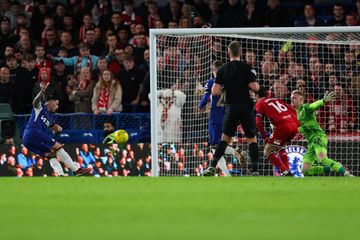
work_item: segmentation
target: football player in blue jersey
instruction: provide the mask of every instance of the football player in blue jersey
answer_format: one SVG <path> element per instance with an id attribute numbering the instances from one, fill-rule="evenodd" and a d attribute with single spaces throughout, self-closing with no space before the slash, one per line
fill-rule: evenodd
<path id="1" fill-rule="evenodd" d="M 79 176 L 87 174 L 92 169 L 86 168 L 79 168 L 72 160 L 68 153 L 63 149 L 63 145 L 57 142 L 53 138 L 53 133 L 57 133 L 62 131 L 62 127 L 54 122 L 52 115 L 58 108 L 58 100 L 54 99 L 54 97 L 50 95 L 45 99 L 45 104 L 41 101 L 44 97 L 46 89 L 50 83 L 42 82 L 40 85 L 40 91 L 33 101 L 33 107 L 30 118 L 24 132 L 22 140 L 24 145 L 32 152 L 41 156 L 42 157 L 46 157 L 50 159 L 50 164 L 58 175 L 64 175 L 61 165 L 57 160 L 57 158 L 72 170 L 75 176 Z"/>
<path id="2" fill-rule="evenodd" d="M 200 111 L 203 111 L 209 101 L 211 105 L 210 112 L 208 128 L 209 138 L 209 143 L 214 153 L 216 146 L 220 143 L 221 139 L 223 118 L 224 106 L 224 95 L 217 96 L 211 95 L 211 90 L 216 78 L 216 74 L 219 69 L 224 65 L 220 60 L 217 60 L 212 63 L 211 69 L 214 77 L 208 80 L 205 86 L 205 91 L 200 102 L 199 101 L 198 107 Z M 245 167 L 246 163 L 245 159 L 241 153 L 233 148 L 229 146 L 226 147 L 225 154 L 234 156 L 240 163 L 242 167 Z M 219 166 L 226 176 L 230 176 L 230 174 L 226 167 L 226 163 L 223 157 L 219 162 Z"/>

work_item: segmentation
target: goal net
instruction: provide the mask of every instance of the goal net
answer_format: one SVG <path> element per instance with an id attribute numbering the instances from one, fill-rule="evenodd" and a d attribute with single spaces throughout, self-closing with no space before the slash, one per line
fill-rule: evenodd
<path id="1" fill-rule="evenodd" d="M 335 91 L 336 99 L 317 112 L 318 121 L 329 136 L 328 155 L 332 158 L 339 161 L 356 175 L 359 175 L 360 134 L 359 129 L 360 63 L 360 28 L 350 28 L 325 27 L 321 28 L 275 28 L 253 29 L 193 29 L 163 30 L 155 29 L 150 31 L 151 47 L 151 110 L 152 162 L 154 176 L 199 176 L 213 158 L 213 154 L 208 143 L 209 139 L 208 125 L 209 121 L 210 103 L 199 112 L 198 105 L 204 93 L 206 82 L 212 77 L 211 64 L 216 60 L 220 60 L 224 63 L 228 62 L 227 47 L 230 42 L 235 40 L 240 42 L 242 47 L 242 60 L 248 63 L 257 73 L 259 84 L 267 89 L 271 95 L 290 103 L 290 92 L 297 89 L 306 92 L 308 101 L 321 99 L 326 91 Z M 247 159 L 247 167 L 242 167 L 233 155 L 226 155 L 225 159 L 228 168 L 233 176 L 246 176 L 251 168 L 251 162 L 247 154 L 247 144 L 243 142 L 243 133 L 239 126 L 231 146 L 240 149 Z M 306 148 L 306 143 L 299 135 L 288 148 L 290 160 L 301 160 L 303 152 L 302 147 Z M 260 149 L 260 161 L 259 169 L 261 175 L 276 175 L 271 164 L 262 156 L 263 142 L 258 134 Z M 267 133 L 271 133 L 271 128 L 267 125 Z M 223 175 L 222 171 L 218 170 L 217 175 Z M 294 150 L 298 151 L 294 156 Z"/>

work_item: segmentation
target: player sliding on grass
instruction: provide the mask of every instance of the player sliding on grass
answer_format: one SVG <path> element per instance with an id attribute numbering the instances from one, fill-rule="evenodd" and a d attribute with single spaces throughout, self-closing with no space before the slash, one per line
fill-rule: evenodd
<path id="1" fill-rule="evenodd" d="M 211 90 L 213 85 L 214 85 L 217 71 L 223 66 L 222 62 L 216 59 L 211 66 L 212 73 L 215 77 L 208 80 L 205 86 L 205 92 L 201 100 L 198 105 L 200 111 L 204 110 L 207 104 L 210 100 L 211 107 L 210 112 L 208 128 L 209 136 L 209 142 L 211 147 L 214 153 L 217 146 L 221 141 L 222 126 L 224 107 L 224 94 L 216 96 L 211 94 Z M 246 163 L 243 155 L 232 147 L 228 145 L 225 150 L 225 154 L 231 155 L 238 160 L 242 167 L 245 167 Z M 220 169 L 224 172 L 225 176 L 231 176 L 227 168 L 225 158 L 222 156 L 218 163 Z"/>
<path id="2" fill-rule="evenodd" d="M 322 174 L 327 173 L 331 170 L 333 170 L 343 176 L 354 176 L 339 163 L 327 157 L 327 148 L 328 140 L 324 131 L 317 122 L 315 111 L 334 99 L 334 92 L 326 92 L 323 99 L 310 103 L 304 103 L 305 94 L 298 90 L 294 90 L 291 95 L 291 101 L 292 105 L 297 111 L 298 120 L 300 121 L 300 125 L 299 130 L 304 136 L 308 143 L 307 150 L 304 156 L 303 161 L 302 171 L 305 176 Z M 315 161 L 316 161 L 324 166 L 312 166 Z"/>
<path id="3" fill-rule="evenodd" d="M 264 87 L 260 87 L 258 94 L 256 94 L 257 103 L 256 104 L 256 122 L 257 128 L 261 135 L 265 143 L 264 152 L 264 157 L 280 170 L 282 176 L 292 176 L 289 165 L 288 157 L 284 147 L 289 141 L 297 135 L 299 123 L 297 119 L 295 109 L 288 105 L 278 98 L 266 97 L 266 90 Z M 266 135 L 263 123 L 263 117 L 267 117 L 273 126 L 273 132 L 268 139 Z"/>
<path id="4" fill-rule="evenodd" d="M 22 140 L 24 145 L 32 152 L 44 157 L 50 158 L 50 164 L 56 173 L 61 176 L 64 175 L 62 168 L 56 157 L 59 157 L 61 162 L 67 165 L 73 172 L 75 176 L 87 174 L 91 169 L 87 169 L 79 168 L 72 160 L 68 153 L 63 149 L 63 145 L 54 140 L 51 133 L 49 133 L 49 128 L 55 133 L 61 132 L 62 128 L 57 124 L 55 124 L 51 114 L 58 109 L 58 101 L 50 96 L 45 100 L 45 104 L 41 103 L 41 100 L 44 96 L 47 86 L 48 88 L 49 83 L 42 82 L 40 85 L 40 91 L 33 101 L 33 107 L 30 118 L 24 132 Z"/>

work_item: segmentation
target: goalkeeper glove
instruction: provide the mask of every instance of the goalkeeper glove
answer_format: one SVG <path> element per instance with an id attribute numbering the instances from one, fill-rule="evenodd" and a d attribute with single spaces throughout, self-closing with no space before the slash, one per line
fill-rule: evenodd
<path id="1" fill-rule="evenodd" d="M 326 91 L 323 98 L 324 103 L 327 103 L 331 101 L 335 98 L 335 94 L 332 90 L 331 92 Z"/>

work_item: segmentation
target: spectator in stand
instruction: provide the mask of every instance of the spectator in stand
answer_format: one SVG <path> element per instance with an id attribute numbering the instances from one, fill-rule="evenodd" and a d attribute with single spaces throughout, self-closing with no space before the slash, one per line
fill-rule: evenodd
<path id="1" fill-rule="evenodd" d="M 346 93 L 342 85 L 338 83 L 335 86 L 335 99 L 329 103 L 328 108 L 328 130 L 331 132 L 339 132 L 341 133 L 351 131 L 354 127 L 356 115 L 355 116 L 353 101 L 351 97 Z"/>
<path id="2" fill-rule="evenodd" d="M 34 36 L 36 41 L 41 41 L 41 35 L 42 31 L 44 28 L 44 20 L 47 13 L 46 10 L 46 1 L 44 0 L 40 0 L 36 6 L 35 5 L 34 11 L 31 18 L 31 23 L 33 35 Z"/>
<path id="3" fill-rule="evenodd" d="M 178 28 L 178 22 L 174 21 L 169 21 L 168 26 L 166 26 L 170 29 L 174 28 Z"/>
<path id="4" fill-rule="evenodd" d="M 60 47 L 66 49 L 68 55 L 66 56 L 70 57 L 77 56 L 78 54 L 78 49 L 74 44 L 72 40 L 72 38 L 71 33 L 65 31 L 61 33 L 60 38 Z"/>
<path id="5" fill-rule="evenodd" d="M 59 45 L 57 41 L 57 33 L 55 29 L 50 28 L 45 31 L 45 41 L 44 45 L 46 53 L 52 56 L 55 56 Z"/>
<path id="6" fill-rule="evenodd" d="M 324 63 L 332 63 L 336 67 L 342 64 L 343 64 L 344 54 L 343 50 L 340 48 L 343 47 L 338 44 L 328 44 L 327 46 L 327 50 L 326 48 L 323 60 L 324 58 Z M 334 39 L 328 40 L 331 41 L 336 40 Z"/>
<path id="7" fill-rule="evenodd" d="M 36 67 L 36 63 L 34 55 L 28 54 L 24 56 L 24 66 L 26 70 L 26 71 L 25 75 L 26 79 L 23 83 L 25 85 L 21 86 L 25 89 L 29 89 L 31 91 L 24 91 L 24 112 L 29 113 L 31 112 L 32 106 L 32 99 L 33 101 L 32 94 L 32 90 L 38 80 L 39 69 L 37 68 Z"/>
<path id="8" fill-rule="evenodd" d="M 13 55 L 9 55 L 6 59 L 6 64 L 7 66 L 10 70 L 10 80 L 13 85 L 14 85 L 13 98 L 13 109 L 12 109 L 14 113 L 25 113 L 23 108 L 25 103 L 23 98 L 24 94 L 25 91 L 29 91 L 29 89 L 24 89 L 23 87 L 27 78 L 26 77 L 26 69 L 20 66 L 17 61 L 15 56 Z"/>
<path id="9" fill-rule="evenodd" d="M 2 17 L 0 21 L 0 25 L 1 29 L 0 30 L 0 54 L 3 56 L 6 46 L 9 46 L 13 44 L 16 38 L 16 35 L 10 31 L 10 19 L 6 17 Z"/>
<path id="10" fill-rule="evenodd" d="M 329 75 L 328 77 L 327 88 L 325 88 L 329 91 L 335 91 L 335 87 L 338 83 L 339 85 L 338 77 L 337 79 L 336 75 Z"/>
<path id="11" fill-rule="evenodd" d="M 158 5 L 156 1 L 149 1 L 148 4 L 148 15 L 146 21 L 146 23 L 149 29 L 151 28 L 155 28 L 155 24 L 156 20 L 162 19 L 160 17 L 159 9 Z"/>
<path id="12" fill-rule="evenodd" d="M 360 77 L 359 75 L 356 75 L 352 76 L 352 79 L 349 92 L 353 99 L 354 105 L 354 111 L 357 113 L 359 113 L 360 109 Z M 355 118 L 355 122 L 354 129 L 359 130 L 360 130 L 360 122 L 359 115 Z"/>
<path id="13" fill-rule="evenodd" d="M 56 10 L 55 9 L 55 14 L 53 16 L 55 27 L 56 25 L 58 29 L 64 29 L 64 27 L 63 20 L 66 13 L 66 9 L 64 4 L 62 3 L 57 3 Z"/>
<path id="14" fill-rule="evenodd" d="M 56 85 L 58 91 L 60 95 L 58 99 L 59 101 L 59 107 L 58 112 L 63 113 L 70 113 L 74 112 L 74 103 L 70 101 L 68 97 L 66 92 L 67 82 L 67 78 L 70 72 L 65 66 L 64 62 L 61 60 L 56 62 L 55 62 L 53 67 L 54 71 L 52 71 L 52 79 Z"/>
<path id="15" fill-rule="evenodd" d="M 356 15 L 352 14 L 347 14 L 345 20 L 346 26 L 357 26 L 358 24 L 356 17 Z"/>
<path id="16" fill-rule="evenodd" d="M 141 16 L 136 14 L 134 11 L 134 1 L 132 0 L 125 0 L 123 4 L 124 6 L 124 10 L 122 13 L 122 18 L 124 25 L 130 25 L 133 23 L 140 24 L 138 23 L 143 23 L 143 20 Z"/>
<path id="17" fill-rule="evenodd" d="M 97 69 L 92 71 L 92 74 L 91 79 L 94 79 L 96 83 L 97 81 L 98 83 L 99 77 L 101 72 L 109 69 L 108 67 L 108 63 L 105 57 L 101 56 L 100 56 L 98 61 L 97 68 Z M 115 52 L 115 56 L 116 54 L 117 49 Z"/>
<path id="18" fill-rule="evenodd" d="M 126 158 L 125 157 L 121 157 L 119 160 L 119 162 L 117 164 L 117 169 L 119 176 L 128 176 L 130 172 L 129 166 L 126 161 Z"/>
<path id="19" fill-rule="evenodd" d="M 88 43 L 80 43 L 79 46 L 79 50 L 80 56 L 76 56 L 69 58 L 62 58 L 54 57 L 53 59 L 54 61 L 63 60 L 66 66 L 70 66 L 74 68 L 74 70 L 75 74 L 80 72 L 81 69 L 86 68 L 90 69 L 90 72 L 97 69 L 97 65 L 99 57 L 94 55 L 90 55 L 90 47 Z M 105 59 L 110 60 L 110 56 L 108 54 Z"/>
<path id="20" fill-rule="evenodd" d="M 86 39 L 85 38 L 86 30 L 91 29 L 93 29 L 95 27 L 92 21 L 92 16 L 89 14 L 85 14 L 83 17 L 83 24 L 80 28 L 79 33 L 79 41 L 82 42 Z"/>
<path id="21" fill-rule="evenodd" d="M 6 66 L 5 66 L 0 69 L 0 103 L 9 103 L 12 108 L 13 108 L 13 98 L 14 86 L 12 82 L 10 80 L 10 71 L 8 67 Z"/>
<path id="22" fill-rule="evenodd" d="M 136 37 L 136 45 L 134 45 L 134 54 L 136 64 L 140 64 L 141 63 L 144 61 L 144 52 L 149 48 L 147 44 L 148 42 L 145 34 L 138 34 Z"/>
<path id="23" fill-rule="evenodd" d="M 221 14 L 220 9 L 220 5 L 218 1 L 216 0 L 210 0 L 208 5 L 209 13 L 210 13 L 207 19 L 207 22 L 211 24 L 211 26 L 212 26 L 216 27 L 217 25 Z"/>
<path id="24" fill-rule="evenodd" d="M 86 30 L 85 39 L 84 43 L 85 42 L 89 45 L 90 49 L 90 54 L 93 55 L 100 56 L 104 48 L 104 46 L 101 42 L 96 40 L 95 34 L 95 30 L 93 29 L 88 29 Z"/>
<path id="25" fill-rule="evenodd" d="M 44 46 L 40 44 L 39 44 L 35 46 L 35 51 L 34 51 L 36 58 L 35 60 L 36 64 L 36 68 L 39 69 L 44 67 L 49 68 L 51 68 L 51 61 L 45 58 L 46 52 Z"/>
<path id="26" fill-rule="evenodd" d="M 63 24 L 59 26 L 63 28 L 60 28 L 60 30 L 69 32 L 70 33 L 71 33 L 74 44 L 76 44 L 79 42 L 79 38 L 78 29 L 75 23 L 74 24 L 74 19 L 72 15 L 68 14 L 65 14 L 63 18 Z"/>
<path id="27" fill-rule="evenodd" d="M 85 164 L 85 166 L 88 166 L 89 164 L 93 164 L 95 163 L 95 159 L 93 154 L 90 150 L 89 152 L 89 148 L 88 144 L 82 144 L 81 149 L 79 152 L 79 154 L 82 158 Z"/>
<path id="28" fill-rule="evenodd" d="M 130 174 L 130 176 L 145 176 L 145 170 L 143 165 L 143 161 L 142 159 L 138 159 L 137 161 L 136 159 L 136 162 L 135 166 L 131 169 Z"/>
<path id="29" fill-rule="evenodd" d="M 139 70 L 143 71 L 144 72 L 148 72 L 150 67 L 150 51 L 149 49 L 145 49 L 143 53 L 143 61 L 140 62 L 139 66 Z"/>
<path id="30" fill-rule="evenodd" d="M 168 25 L 170 21 L 179 22 L 181 15 L 181 3 L 176 0 L 170 0 L 168 4 L 165 7 L 163 11 L 164 15 L 163 19 L 165 24 Z"/>
<path id="31" fill-rule="evenodd" d="M 119 48 L 124 49 L 126 45 L 127 45 L 130 38 L 129 35 L 130 37 L 129 28 L 127 27 L 121 27 L 123 28 L 119 29 L 118 34 L 118 46 Z"/>
<path id="32" fill-rule="evenodd" d="M 31 157 L 29 155 L 28 149 L 24 146 L 22 145 L 20 149 L 20 151 L 17 156 L 17 164 L 19 164 L 20 165 L 22 170 L 24 171 L 29 167 L 31 167 Z"/>
<path id="33" fill-rule="evenodd" d="M 122 88 L 117 79 L 115 79 L 113 73 L 109 70 L 105 70 L 101 72 L 99 81 L 95 86 L 92 98 L 92 110 L 94 114 L 104 113 L 108 114 L 112 114 L 114 112 L 122 112 L 122 107 L 121 103 L 122 99 Z"/>
<path id="34" fill-rule="evenodd" d="M 249 27 L 262 27 L 265 25 L 264 12 L 261 7 L 257 4 L 256 0 L 249 0 L 245 1 L 247 2 L 244 7 L 246 20 L 246 26 Z"/>
<path id="35" fill-rule="evenodd" d="M 334 18 L 329 20 L 326 24 L 326 25 L 331 26 L 346 26 L 346 22 L 345 11 L 343 3 L 339 2 L 338 2 L 333 5 L 333 10 Z"/>
<path id="36" fill-rule="evenodd" d="M 294 25 L 293 24 L 290 19 L 289 15 L 286 9 L 281 9 L 279 0 L 267 0 L 267 8 L 265 12 L 265 26 L 272 27 L 291 27 Z"/>
<path id="37" fill-rule="evenodd" d="M 323 64 L 319 63 L 321 62 L 316 62 L 312 65 L 311 63 L 310 65 L 309 72 L 309 76 L 308 80 L 309 80 L 307 87 L 312 90 L 310 91 L 312 92 L 315 99 L 319 99 L 324 93 L 326 86 L 326 79 L 324 78 L 323 69 Z"/>
<path id="38" fill-rule="evenodd" d="M 260 69 L 259 67 L 259 63 L 257 61 L 255 52 L 251 49 L 247 49 L 246 53 L 245 54 L 245 60 L 247 64 L 249 64 L 252 68 L 253 70 L 254 68 L 257 73 L 258 73 Z"/>
<path id="39" fill-rule="evenodd" d="M 91 98 L 96 83 L 95 80 L 91 79 L 90 69 L 88 68 L 82 68 L 79 75 L 78 76 L 77 85 L 73 91 L 69 93 L 69 90 L 68 93 L 69 99 L 70 101 L 75 103 L 75 112 L 91 113 Z"/>
<path id="40" fill-rule="evenodd" d="M 112 55 L 114 54 L 116 49 L 117 49 L 117 39 L 115 35 L 113 34 L 109 34 L 108 36 L 107 34 L 106 43 L 106 49 L 103 50 L 102 55 L 105 56 L 109 54 Z"/>
<path id="41" fill-rule="evenodd" d="M 298 27 L 319 26 L 324 26 L 325 24 L 322 20 L 318 19 L 315 14 L 316 13 L 313 5 L 309 4 L 306 4 L 304 7 L 304 18 L 297 22 L 296 26 Z"/>
<path id="42" fill-rule="evenodd" d="M 5 15 L 6 13 L 10 12 L 11 2 L 10 0 L 4 0 L 1 2 L 0 9 L 0 13 L 1 15 Z"/>
<path id="43" fill-rule="evenodd" d="M 10 12 L 5 13 L 4 17 L 5 16 L 8 17 L 10 20 L 10 29 L 13 30 L 16 28 L 17 24 L 17 17 L 18 19 L 20 12 L 21 14 L 21 6 L 20 2 L 15 0 L 11 2 Z"/>
<path id="44" fill-rule="evenodd" d="M 223 10 L 218 22 L 217 23 L 217 27 L 243 27 L 246 25 L 246 21 L 245 16 L 242 11 L 240 1 L 236 0 L 229 0 L 224 3 L 224 5 Z"/>
<path id="45" fill-rule="evenodd" d="M 123 109 L 124 112 L 132 112 L 134 106 L 138 104 L 140 99 L 140 90 L 144 77 L 144 73 L 138 69 L 138 68 L 135 64 L 135 60 L 133 56 L 129 55 L 124 55 L 124 68 L 120 72 L 118 76 L 118 80 L 119 78 L 123 92 L 123 96 L 122 103 L 124 104 Z"/>
<path id="46" fill-rule="evenodd" d="M 115 52 L 115 58 L 113 58 L 113 60 L 109 65 L 109 70 L 113 72 L 116 76 L 118 74 L 123 67 L 123 62 L 125 54 L 125 51 L 122 49 L 117 49 Z"/>
<path id="47" fill-rule="evenodd" d="M 358 74 L 359 70 L 359 67 L 356 62 L 355 55 L 355 54 L 348 49 L 345 51 L 344 58 L 344 62 L 338 67 L 337 72 L 339 72 L 339 75 L 342 77 L 341 82 L 347 87 L 349 86 L 351 82 L 351 78 L 353 74 Z"/>
<path id="48" fill-rule="evenodd" d="M 113 34 L 115 34 L 120 30 L 123 25 L 121 14 L 120 12 L 113 12 L 111 19 L 111 23 L 110 24 L 109 29 L 112 30 Z"/>
<path id="49" fill-rule="evenodd" d="M 22 13 L 20 13 L 17 19 L 17 22 L 15 30 L 13 31 L 15 35 L 19 36 L 20 32 L 20 29 L 24 28 L 28 28 L 29 26 L 29 22 L 27 17 L 26 14 Z"/>
<path id="50" fill-rule="evenodd" d="M 21 55 L 28 54 L 33 54 L 34 52 L 34 50 L 30 40 L 30 37 L 26 35 L 22 35 L 24 36 L 21 36 L 19 41 L 15 45 L 15 49 L 20 52 L 23 54 Z"/>
<path id="51" fill-rule="evenodd" d="M 49 83 L 48 87 L 47 87 L 44 95 L 47 97 L 51 96 L 57 99 L 60 99 L 61 97 L 61 93 L 57 86 L 57 85 L 53 79 L 51 79 L 51 69 L 49 68 L 44 67 L 39 70 L 39 74 L 38 77 L 39 81 L 36 82 L 34 87 L 32 91 L 32 95 L 33 99 L 35 98 L 40 91 L 41 89 L 41 83 L 46 82 L 44 83 Z"/>
<path id="52" fill-rule="evenodd" d="M 36 165 L 35 165 L 33 170 L 34 176 L 46 176 L 46 175 L 43 165 L 43 158 L 39 157 L 38 158 L 36 162 Z"/>

